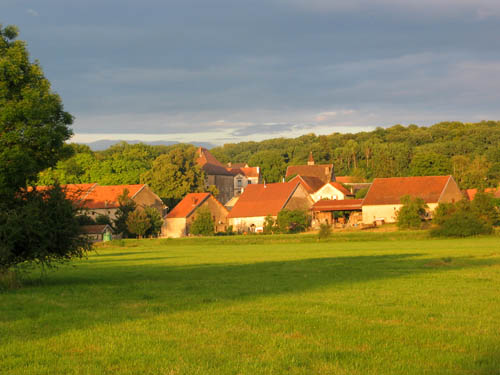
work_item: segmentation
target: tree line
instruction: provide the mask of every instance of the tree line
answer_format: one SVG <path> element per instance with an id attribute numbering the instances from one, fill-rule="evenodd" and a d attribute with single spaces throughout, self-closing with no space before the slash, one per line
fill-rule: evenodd
<path id="1" fill-rule="evenodd" d="M 316 163 L 330 163 L 334 165 L 336 175 L 350 175 L 367 182 L 377 177 L 390 177 L 452 174 L 462 189 L 498 186 L 500 179 L 500 121 L 484 121 L 477 123 L 443 122 L 428 127 L 413 125 L 406 126 L 398 125 L 387 128 L 378 128 L 370 132 L 322 135 L 309 134 L 294 138 L 278 138 L 256 142 L 244 142 L 228 144 L 211 149 L 212 154 L 222 162 L 243 163 L 261 167 L 262 178 L 269 182 L 279 182 L 284 177 L 287 166 L 305 164 L 311 150 Z M 188 192 L 201 190 L 203 176 L 195 162 L 195 148 L 189 145 L 155 146 L 122 142 L 103 151 L 93 151 L 86 145 L 71 144 L 66 146 L 66 154 L 70 156 L 39 174 L 37 184 L 50 185 L 57 181 L 62 184 L 96 182 L 103 185 L 149 183 L 162 198 L 179 199 Z"/>

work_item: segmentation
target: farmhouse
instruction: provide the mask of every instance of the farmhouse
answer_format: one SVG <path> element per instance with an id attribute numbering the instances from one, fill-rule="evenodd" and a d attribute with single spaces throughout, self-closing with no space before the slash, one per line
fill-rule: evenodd
<path id="1" fill-rule="evenodd" d="M 335 178 L 333 164 L 315 164 L 312 153 L 310 153 L 308 163 L 307 165 L 291 166 L 287 167 L 286 174 L 286 178 L 289 179 L 295 176 L 301 176 L 316 192 L 320 187 L 329 182 L 335 181 Z"/>
<path id="2" fill-rule="evenodd" d="M 239 196 L 243 191 L 247 185 L 252 184 L 260 184 L 260 167 L 248 167 L 247 163 L 245 166 L 239 167 L 229 167 L 228 170 L 234 177 L 234 195 Z"/>
<path id="3" fill-rule="evenodd" d="M 451 175 L 446 176 L 401 177 L 387 178 L 375 178 L 363 202 L 362 208 L 364 224 L 371 224 L 376 221 L 390 223 L 395 222 L 397 213 L 402 206 L 401 202 L 401 198 L 406 195 L 422 198 L 429 208 L 429 212 L 433 212 L 439 203 L 454 202 L 461 200 L 463 196 L 457 184 Z"/>
<path id="4" fill-rule="evenodd" d="M 113 230 L 109 225 L 105 224 L 106 225 L 89 225 L 81 226 L 80 230 L 83 236 L 87 237 L 92 242 L 105 242 L 109 241 L 113 239 Z"/>
<path id="5" fill-rule="evenodd" d="M 343 185 L 338 182 L 329 182 L 321 187 L 319 190 L 311 194 L 311 196 L 315 202 L 317 202 L 323 199 L 338 200 L 343 200 L 353 198 L 354 195 L 347 189 Z"/>
<path id="6" fill-rule="evenodd" d="M 66 194 L 66 198 L 73 201 L 74 205 L 84 210 L 87 215 L 93 218 L 99 215 L 104 215 L 109 216 L 112 221 L 116 218 L 116 212 L 119 206 L 118 197 L 126 188 L 129 193 L 129 197 L 135 202 L 138 207 L 153 207 L 157 209 L 162 216 L 166 208 L 162 201 L 146 184 L 124 185 L 102 186 L 94 183 L 92 184 L 76 184 L 60 185 Z M 43 190 L 48 189 L 48 186 L 37 186 L 36 190 Z"/>
<path id="7" fill-rule="evenodd" d="M 298 182 L 288 182 L 286 183 L 279 183 L 248 185 L 228 215 L 229 223 L 236 230 L 240 232 L 247 232 L 257 230 L 263 226 L 265 217 L 269 215 L 276 219 L 279 212 L 284 209 L 294 210 L 296 209 L 305 210 L 309 210 L 314 202 L 302 184 Z"/>
<path id="8" fill-rule="evenodd" d="M 215 198 L 209 193 L 190 193 L 171 211 L 166 216 L 162 229 L 162 236 L 175 238 L 187 236 L 190 232 L 190 227 L 197 215 L 200 209 L 209 209 L 215 224 L 214 232 L 221 232 L 227 230 L 227 220 L 228 210 Z"/>

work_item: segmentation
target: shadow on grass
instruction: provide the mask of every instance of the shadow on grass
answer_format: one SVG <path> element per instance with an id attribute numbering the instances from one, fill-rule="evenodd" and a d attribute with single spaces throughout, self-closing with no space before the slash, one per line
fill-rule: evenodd
<path id="1" fill-rule="evenodd" d="M 8 324 L 17 321 L 28 320 L 37 325 L 37 330 L 10 330 L 4 333 L 11 337 L 21 338 L 29 333 L 29 339 L 58 335 L 68 330 L 89 328 L 97 324 L 111 324 L 129 320 L 146 318 L 161 314 L 207 309 L 207 304 L 229 304 L 263 297 L 290 294 L 292 299 L 301 297 L 292 295 L 328 287 L 360 283 L 375 280 L 396 278 L 419 274 L 486 266 L 500 263 L 500 259 L 454 258 L 450 261 L 441 259 L 418 258 L 419 254 L 406 254 L 317 258 L 284 261 L 277 261 L 248 264 L 200 264 L 181 266 L 160 265 L 156 264 L 122 265 L 113 264 L 104 267 L 57 271 L 42 281 L 34 281 L 21 290 L 9 292 L 0 297 L 0 320 Z"/>

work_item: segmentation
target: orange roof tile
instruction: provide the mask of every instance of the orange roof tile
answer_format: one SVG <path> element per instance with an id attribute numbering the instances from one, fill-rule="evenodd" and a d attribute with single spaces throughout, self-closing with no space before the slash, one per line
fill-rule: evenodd
<path id="1" fill-rule="evenodd" d="M 303 177 L 315 177 L 320 179 L 324 183 L 332 181 L 333 173 L 333 164 L 326 164 L 322 165 L 307 165 L 291 166 L 287 167 L 286 178 L 294 175 L 299 175 Z"/>
<path id="2" fill-rule="evenodd" d="M 466 189 L 464 192 L 467 198 L 471 201 L 473 200 L 478 191 L 479 190 L 475 188 L 473 189 Z M 485 194 L 486 193 L 492 193 L 494 197 L 499 198 L 500 198 L 500 189 L 491 188 L 488 188 L 484 189 Z"/>
<path id="3" fill-rule="evenodd" d="M 335 200 L 323 199 L 325 200 L 320 200 L 313 205 L 312 208 L 313 211 L 344 211 L 357 210 L 361 210 L 363 201 L 362 199 L 353 199 L 339 200 Z"/>
<path id="4" fill-rule="evenodd" d="M 143 188 L 144 188 L 145 184 L 137 184 L 133 185 L 123 185 L 103 186 L 97 185 L 86 195 L 82 204 L 83 207 L 90 209 L 119 208 L 117 197 L 122 194 L 126 188 L 129 192 L 129 197 L 132 198 Z"/>
<path id="5" fill-rule="evenodd" d="M 167 215 L 167 218 L 184 218 L 188 217 L 191 213 L 211 196 L 211 193 L 189 193 L 184 197 L 182 201 L 177 204 Z"/>
<path id="6" fill-rule="evenodd" d="M 77 203 L 86 197 L 86 195 L 98 184 L 94 183 L 89 183 L 87 184 L 71 184 L 61 185 L 61 187 L 64 191 L 66 195 L 66 198 L 76 203 Z M 53 186 L 36 186 L 36 190 L 40 191 L 44 191 L 48 189 Z M 31 186 L 28 191 L 32 190 Z"/>
<path id="7" fill-rule="evenodd" d="M 363 206 L 372 205 L 400 204 L 403 196 L 408 195 L 421 198 L 427 203 L 437 203 L 445 187 L 452 177 L 448 176 L 431 176 L 409 177 L 379 178 L 375 178 L 364 200 Z"/>
<path id="8" fill-rule="evenodd" d="M 247 186 L 230 212 L 228 218 L 249 217 L 265 216 L 269 215 L 276 216 L 282 208 L 283 208 L 299 185 L 299 182 L 289 182 L 285 183 L 255 184 Z"/>
<path id="9" fill-rule="evenodd" d="M 199 166 L 208 174 L 213 175 L 231 175 L 231 174 L 224 165 L 217 160 L 208 150 L 200 146 L 197 151 L 198 157 L 196 161 Z"/>
<path id="10" fill-rule="evenodd" d="M 336 176 L 335 179 L 337 182 L 344 183 L 354 183 L 356 179 L 352 176 Z M 359 182 L 361 181 L 356 181 Z"/>
<path id="11" fill-rule="evenodd" d="M 297 175 L 288 182 L 296 182 L 294 181 L 300 182 L 309 194 L 312 194 L 319 190 L 319 189 L 325 185 L 325 184 L 320 178 L 307 176 Z"/>
<path id="12" fill-rule="evenodd" d="M 341 183 L 337 182 L 330 182 L 331 187 L 332 186 L 343 194 L 348 196 L 353 195 L 349 190 L 344 187 Z"/>

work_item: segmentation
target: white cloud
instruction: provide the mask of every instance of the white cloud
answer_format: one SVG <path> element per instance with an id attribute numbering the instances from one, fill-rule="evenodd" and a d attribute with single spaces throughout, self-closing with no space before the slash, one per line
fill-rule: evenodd
<path id="1" fill-rule="evenodd" d="M 38 17 L 39 15 L 39 14 L 36 10 L 29 8 L 31 9 L 27 9 L 27 13 L 28 13 L 33 16 Z"/>

